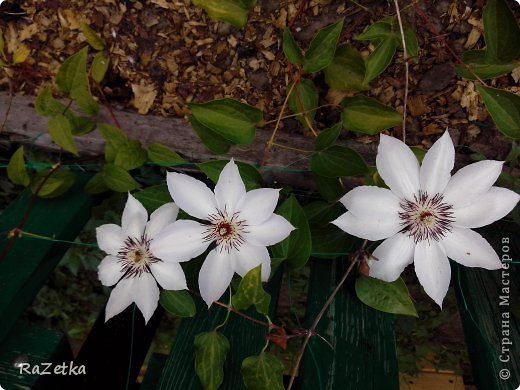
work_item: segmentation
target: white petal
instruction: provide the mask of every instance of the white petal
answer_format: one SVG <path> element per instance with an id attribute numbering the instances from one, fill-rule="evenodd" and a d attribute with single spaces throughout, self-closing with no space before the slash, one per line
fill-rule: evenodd
<path id="1" fill-rule="evenodd" d="M 445 237 L 442 239 L 441 244 L 444 248 L 448 257 L 461 264 L 468 267 L 480 267 L 491 270 L 497 269 L 501 268 L 501 262 L 496 252 L 486 240 L 478 233 L 466 228 L 459 228 L 453 227 L 451 232 L 447 233 Z"/>
<path id="2" fill-rule="evenodd" d="M 177 263 L 160 261 L 149 265 L 153 275 L 160 286 L 167 290 L 180 290 L 187 289 L 186 279 L 182 268 L 180 264 Z"/>
<path id="3" fill-rule="evenodd" d="M 252 190 L 246 193 L 244 199 L 240 212 L 240 218 L 247 221 L 248 225 L 257 225 L 266 221 L 273 213 L 277 204 L 279 196 L 279 189 L 263 188 Z"/>
<path id="4" fill-rule="evenodd" d="M 418 278 L 426 293 L 442 308 L 442 302 L 448 290 L 451 277 L 451 270 L 449 262 L 443 248 L 438 242 L 423 240 L 416 244 L 414 259 L 415 270 Z"/>
<path id="5" fill-rule="evenodd" d="M 133 300 L 142 313 L 146 324 L 152 316 L 158 304 L 160 293 L 159 289 L 155 280 L 150 273 L 145 272 L 134 281 L 132 292 Z"/>
<path id="6" fill-rule="evenodd" d="M 500 174 L 502 170 L 503 162 L 491 160 L 485 160 L 471 164 L 460 169 L 451 179 L 448 183 L 444 192 L 444 198 L 445 202 L 454 206 L 454 208 L 460 208 L 469 205 L 473 202 L 481 195 L 485 193 L 489 190 Z"/>
<path id="7" fill-rule="evenodd" d="M 123 274 L 121 265 L 116 257 L 109 255 L 102 260 L 98 266 L 98 275 L 99 279 L 103 285 L 108 286 L 112 286 L 117 283 L 124 274 Z"/>
<path id="8" fill-rule="evenodd" d="M 157 209 L 151 214 L 150 219 L 146 226 L 146 231 L 148 238 L 153 238 L 162 230 L 168 225 L 174 222 L 178 214 L 179 209 L 176 205 L 172 202 L 161 206 Z"/>
<path id="9" fill-rule="evenodd" d="M 214 191 L 218 207 L 221 211 L 226 210 L 228 214 L 232 214 L 240 209 L 242 199 L 246 193 L 245 186 L 240 175 L 238 168 L 233 159 L 231 159 L 225 166 L 221 172 Z"/>
<path id="10" fill-rule="evenodd" d="M 139 237 L 143 234 L 146 224 L 148 220 L 148 214 L 146 210 L 142 204 L 129 193 L 128 198 L 123 211 L 122 218 L 122 228 L 127 236 Z"/>
<path id="11" fill-rule="evenodd" d="M 472 203 L 462 208 L 456 208 L 453 210 L 455 219 L 455 224 L 458 226 L 471 228 L 482 227 L 500 219 L 507 215 L 516 205 L 520 199 L 520 195 L 508 189 L 499 187 L 491 187 L 490 190 L 479 197 Z"/>
<path id="12" fill-rule="evenodd" d="M 343 196 L 340 201 L 347 209 L 351 213 L 358 218 L 369 220 L 376 220 L 380 222 L 387 221 L 392 221 L 395 223 L 400 223 L 398 215 L 400 208 L 400 199 L 393 194 L 390 190 L 374 186 L 361 186 L 353 189 Z"/>
<path id="13" fill-rule="evenodd" d="M 454 166 L 455 151 L 453 143 L 447 130 L 444 135 L 438 139 L 428 151 L 424 157 L 420 171 L 420 179 L 421 189 L 431 195 L 433 194 L 442 193 L 442 192 L 451 178 L 451 172 Z"/>
<path id="14" fill-rule="evenodd" d="M 204 239 L 206 235 L 206 227 L 198 222 L 187 220 L 179 220 L 165 227 L 150 243 L 150 249 L 154 256 L 165 261 L 176 262 L 180 262 L 187 261 L 202 254 L 212 242 Z"/>
<path id="15" fill-rule="evenodd" d="M 128 307 L 133 301 L 132 295 L 132 291 L 135 279 L 133 278 L 124 278 L 118 283 L 112 291 L 106 306 L 105 315 L 105 322 L 114 316 L 120 313 Z"/>
<path id="16" fill-rule="evenodd" d="M 234 271 L 242 277 L 246 275 L 250 270 L 262 264 L 262 270 L 261 277 L 262 281 L 267 281 L 270 274 L 270 256 L 266 247 L 264 246 L 257 246 L 246 242 L 242 244 L 234 254 L 233 259 L 234 264 L 233 265 Z"/>
<path id="17" fill-rule="evenodd" d="M 200 270 L 198 284 L 199 282 L 199 290 L 203 299 L 209 307 L 212 303 L 221 297 L 228 287 L 232 279 L 234 272 L 231 265 L 232 260 L 230 254 L 226 251 L 222 251 L 215 249 L 209 253 Z"/>
<path id="18" fill-rule="evenodd" d="M 362 218 L 358 218 L 348 211 L 335 220 L 330 223 L 332 223 L 344 231 L 354 236 L 373 241 L 376 241 L 387 238 L 394 235 L 402 229 L 402 227 L 397 219 L 388 221 L 381 219 L 374 219 L 374 220 Z"/>
<path id="19" fill-rule="evenodd" d="M 252 226 L 247 227 L 248 234 L 246 236 L 248 241 L 256 245 L 268 246 L 273 245 L 287 238 L 291 232 L 295 229 L 285 218 L 276 214 L 272 214 L 271 217 L 260 225 Z"/>
<path id="20" fill-rule="evenodd" d="M 414 254 L 415 244 L 414 239 L 405 234 L 399 233 L 382 242 L 374 251 L 373 255 L 377 260 L 371 261 L 369 265 L 370 267 L 370 276 L 389 282 L 395 281 L 400 275 L 406 266 L 412 263 Z"/>
<path id="21" fill-rule="evenodd" d="M 376 161 L 377 170 L 384 181 L 398 197 L 413 200 L 420 187 L 419 182 L 419 164 L 415 156 L 409 147 L 398 139 L 382 134 L 380 140 Z"/>
<path id="22" fill-rule="evenodd" d="M 126 236 L 120 226 L 113 224 L 106 224 L 100 226 L 96 228 L 96 236 L 98 245 L 101 250 L 108 254 L 113 255 L 117 255 L 123 245 Z"/>
<path id="23" fill-rule="evenodd" d="M 213 192 L 202 182 L 184 174 L 167 172 L 167 183 L 169 191 L 175 203 L 188 214 L 200 219 L 207 220 L 209 215 L 216 213 L 216 201 Z"/>

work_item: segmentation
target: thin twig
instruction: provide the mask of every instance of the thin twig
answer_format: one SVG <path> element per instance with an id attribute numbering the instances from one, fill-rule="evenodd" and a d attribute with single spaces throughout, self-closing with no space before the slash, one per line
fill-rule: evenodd
<path id="1" fill-rule="evenodd" d="M 395 7 L 396 11 L 401 35 L 401 39 L 403 48 L 403 57 L 405 68 L 405 83 L 403 115 L 402 136 L 403 142 L 406 142 L 406 129 L 407 107 L 408 102 L 409 82 L 409 69 L 408 56 L 405 37 L 404 34 L 403 23 L 402 25 L 401 15 L 399 7 L 398 0 L 394 0 Z"/>
<path id="2" fill-rule="evenodd" d="M 319 322 L 333 301 L 343 285 L 351 271 L 358 262 L 359 256 L 360 255 L 356 255 L 353 259 L 347 270 L 338 284 L 321 309 L 317 316 L 314 320 L 312 324 L 310 329 L 308 330 L 298 355 L 297 360 L 293 368 L 290 381 L 287 390 L 291 389 L 298 370 L 299 366 L 307 345 L 311 337 L 315 334 L 315 330 Z M 367 241 L 365 240 L 361 249 L 365 247 Z"/>

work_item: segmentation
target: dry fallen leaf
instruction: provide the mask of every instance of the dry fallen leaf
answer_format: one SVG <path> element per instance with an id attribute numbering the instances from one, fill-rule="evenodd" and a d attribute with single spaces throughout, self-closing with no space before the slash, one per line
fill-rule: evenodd
<path id="1" fill-rule="evenodd" d="M 152 106 L 157 95 L 157 91 L 154 85 L 132 84 L 131 83 L 131 87 L 134 94 L 134 98 L 132 101 L 132 105 L 137 109 L 139 114 L 146 114 Z"/>

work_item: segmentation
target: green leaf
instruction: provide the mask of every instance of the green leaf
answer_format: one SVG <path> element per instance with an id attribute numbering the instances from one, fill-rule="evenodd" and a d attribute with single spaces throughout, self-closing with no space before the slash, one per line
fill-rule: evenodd
<path id="1" fill-rule="evenodd" d="M 346 91 L 355 91 L 353 92 L 367 90 L 368 86 L 365 82 L 365 61 L 359 52 L 352 46 L 348 44 L 338 46 L 333 61 L 324 69 L 325 81 L 330 87 L 337 90 Z"/>
<path id="2" fill-rule="evenodd" d="M 359 132 L 371 135 L 377 134 L 384 130 L 401 124 L 401 114 L 394 109 L 388 106 L 382 104 L 376 100 L 362 95 L 358 95 L 350 98 L 346 98 L 341 102 L 344 109 L 342 113 L 342 120 L 344 128 L 348 130 Z"/>
<path id="3" fill-rule="evenodd" d="M 95 82 L 99 84 L 103 79 L 109 67 L 110 59 L 104 52 L 98 52 L 94 57 L 92 62 L 91 69 L 91 74 L 92 78 Z"/>
<path id="4" fill-rule="evenodd" d="M 300 64 L 303 60 L 303 55 L 290 30 L 288 27 L 285 27 L 283 33 L 283 50 L 285 55 L 291 63 L 296 65 Z"/>
<path id="5" fill-rule="evenodd" d="M 504 0 L 488 0 L 484 8 L 483 13 L 484 34 L 486 45 L 486 56 L 490 63 L 500 63 L 509 62 L 516 59 L 520 56 L 520 28 L 514 15 Z"/>
<path id="6" fill-rule="evenodd" d="M 312 241 L 308 222 L 304 212 L 293 194 L 277 209 L 277 214 L 286 218 L 295 228 L 287 238 L 281 242 L 271 247 L 274 258 L 283 258 L 288 265 L 293 268 L 299 268 L 305 265 L 311 255 Z"/>
<path id="7" fill-rule="evenodd" d="M 151 186 L 137 192 L 133 193 L 134 197 L 141 202 L 148 212 L 150 214 L 158 208 L 167 203 L 172 202 L 172 199 L 166 184 L 161 184 L 159 185 Z"/>
<path id="8" fill-rule="evenodd" d="M 194 5 L 202 8 L 207 12 L 211 19 L 227 22 L 236 27 L 241 28 L 245 26 L 247 22 L 248 10 L 242 1 L 224 0 L 191 0 Z"/>
<path id="9" fill-rule="evenodd" d="M 331 62 L 333 60 L 337 45 L 343 26 L 344 21 L 342 18 L 341 20 L 320 30 L 313 39 L 310 44 L 309 48 L 305 54 L 303 68 L 305 72 L 312 73 L 318 72 L 328 66 Z"/>
<path id="10" fill-rule="evenodd" d="M 349 253 L 354 243 L 354 238 L 335 226 L 331 225 L 329 226 L 311 226 L 311 233 L 313 238 L 312 253 L 313 258 L 333 259 Z"/>
<path id="11" fill-rule="evenodd" d="M 220 333 L 214 331 L 197 334 L 194 341 L 195 359 L 195 370 L 204 390 L 217 390 L 222 383 L 224 377 L 223 366 L 230 347 L 228 339 Z"/>
<path id="12" fill-rule="evenodd" d="M 11 157 L 8 164 L 7 169 L 7 174 L 10 181 L 15 184 L 18 185 L 28 186 L 30 182 L 30 178 L 27 171 L 24 158 L 24 149 L 21 145 Z"/>
<path id="13" fill-rule="evenodd" d="M 494 78 L 510 73 L 514 69 L 519 66 L 516 62 L 504 63 L 499 63 L 489 62 L 489 61 L 484 50 L 471 50 L 463 53 L 461 58 L 464 63 L 468 65 L 479 78 L 483 80 Z M 467 79 L 476 80 L 476 77 L 464 66 L 460 64 L 456 64 L 455 67 L 458 75 Z"/>
<path id="14" fill-rule="evenodd" d="M 378 279 L 361 276 L 356 281 L 355 288 L 358 298 L 367 305 L 375 309 L 383 312 L 413 316 L 418 317 L 416 309 L 411 299 L 407 288 L 403 280 L 400 278 L 395 281 L 390 283 Z"/>
<path id="15" fill-rule="evenodd" d="M 67 110 L 64 115 L 69 121 L 71 126 L 71 130 L 73 135 L 83 135 L 91 132 L 96 128 L 97 124 L 88 118 L 81 116 L 76 116 L 71 110 Z"/>
<path id="16" fill-rule="evenodd" d="M 244 384 L 248 390 L 284 390 L 283 379 L 284 365 L 273 355 L 268 352 L 263 352 L 258 356 L 251 356 L 246 358 L 242 363 L 241 371 L 243 376 Z"/>
<path id="17" fill-rule="evenodd" d="M 412 63 L 418 63 L 419 55 L 419 45 L 417 37 L 412 27 L 408 23 L 403 23 L 403 28 L 408 57 L 414 62 Z M 398 47 L 403 49 L 402 45 L 402 41 L 400 37 L 400 30 L 399 29 L 398 43 Z M 396 19 L 396 23 L 398 23 L 397 18 Z"/>
<path id="18" fill-rule="evenodd" d="M 148 158 L 157 165 L 166 166 L 178 165 L 186 161 L 174 151 L 167 147 L 161 144 L 157 143 L 149 144 L 148 151 Z"/>
<path id="19" fill-rule="evenodd" d="M 310 225 L 316 225 L 329 227 L 329 223 L 345 212 L 344 207 L 339 205 L 337 202 L 333 203 L 329 203 L 322 201 L 314 201 L 309 203 L 304 206 L 304 211 L 308 219 Z"/>
<path id="20" fill-rule="evenodd" d="M 201 123 L 192 115 L 188 115 L 188 119 L 192 127 L 195 132 L 199 137 L 208 150 L 214 154 L 224 154 L 228 152 L 233 143 L 229 141 Z"/>
<path id="21" fill-rule="evenodd" d="M 85 47 L 71 56 L 63 62 L 58 71 L 56 78 L 56 83 L 61 91 L 69 94 L 72 99 L 89 115 L 96 115 L 99 110 L 99 106 L 90 93 L 87 79 L 86 66 L 88 47 Z"/>
<path id="22" fill-rule="evenodd" d="M 303 114 L 297 114 L 300 113 L 305 112 L 311 126 L 313 125 L 319 98 L 318 92 L 312 81 L 308 79 L 303 79 L 296 84 L 292 91 L 291 95 L 289 97 L 288 103 L 291 110 L 296 115 L 296 119 L 301 122 L 304 127 L 308 128 L 309 126 Z M 288 93 L 291 88 L 291 84 L 288 88 Z"/>
<path id="23" fill-rule="evenodd" d="M 75 181 L 76 177 L 74 173 L 66 170 L 58 170 L 49 175 L 52 170 L 45 170 L 37 173 L 33 176 L 29 187 L 34 194 L 41 198 L 54 198 L 63 194 L 72 187 Z"/>
<path id="24" fill-rule="evenodd" d="M 235 163 L 238 167 L 242 179 L 247 191 L 257 188 L 262 187 L 263 183 L 263 178 L 256 168 L 246 163 L 235 161 Z M 220 174 L 224 167 L 230 160 L 216 160 L 197 164 L 195 165 L 214 183 L 216 184 L 219 178 Z"/>
<path id="25" fill-rule="evenodd" d="M 190 104 L 189 106 L 194 117 L 201 123 L 229 141 L 238 144 L 249 144 L 253 142 L 255 135 L 255 125 L 262 120 L 262 111 L 248 105 L 232 99 L 220 99 L 201 104 Z"/>
<path id="26" fill-rule="evenodd" d="M 105 158 L 107 162 L 114 162 L 118 151 L 126 145 L 129 141 L 127 136 L 122 130 L 117 127 L 107 124 L 99 124 L 98 129 L 101 134 L 106 141 L 105 146 Z"/>
<path id="27" fill-rule="evenodd" d="M 178 291 L 168 290 L 162 290 L 160 293 L 160 299 L 159 301 L 162 307 L 171 314 L 177 317 L 183 318 L 192 317 L 196 314 L 196 309 L 195 304 L 191 296 L 188 291 L 182 290 Z"/>
<path id="28" fill-rule="evenodd" d="M 114 162 L 115 165 L 128 171 L 142 166 L 147 160 L 147 153 L 145 149 L 143 149 L 140 142 L 136 140 L 130 140 L 120 147 L 117 152 Z"/>
<path id="29" fill-rule="evenodd" d="M 362 175 L 368 172 L 368 167 L 361 156 L 356 151 L 344 146 L 335 145 L 325 150 L 319 152 L 313 155 L 311 161 L 311 168 L 312 172 L 325 177 L 332 178 L 344 176 L 351 176 Z"/>
<path id="30" fill-rule="evenodd" d="M 29 57 L 30 51 L 28 47 L 22 44 L 16 48 L 13 54 L 12 61 L 13 65 L 19 64 L 24 62 L 27 59 L 28 55 Z"/>
<path id="31" fill-rule="evenodd" d="M 105 164 L 104 168 L 102 172 L 104 181 L 109 188 L 114 191 L 119 192 L 126 192 L 131 191 L 141 186 L 137 183 L 127 171 L 113 164 Z"/>
<path id="32" fill-rule="evenodd" d="M 384 21 L 380 21 L 369 25 L 367 29 L 362 33 L 355 37 L 354 39 L 359 40 L 377 41 L 385 39 L 394 33 L 393 28 L 391 21 L 386 20 Z"/>
<path id="33" fill-rule="evenodd" d="M 90 194 L 97 194 L 105 192 L 109 190 L 109 189 L 104 180 L 104 178 L 102 172 L 99 172 L 94 175 L 87 183 L 84 188 L 85 192 L 89 193 Z"/>
<path id="34" fill-rule="evenodd" d="M 489 87 L 477 86 L 477 89 L 483 99 L 485 105 L 497 127 L 502 133 L 508 137 L 515 139 L 520 139 L 520 96 L 510 92 Z"/>
<path id="35" fill-rule="evenodd" d="M 99 51 L 104 50 L 106 44 L 103 38 L 100 37 L 89 25 L 85 23 L 81 23 L 80 28 L 86 39 L 88 44 L 94 49 Z"/>
<path id="36" fill-rule="evenodd" d="M 326 200 L 331 202 L 336 201 L 342 196 L 344 195 L 345 191 L 340 181 L 339 177 L 332 178 L 319 175 L 314 172 L 311 172 L 314 183 L 316 188 L 321 196 Z"/>
<path id="37" fill-rule="evenodd" d="M 342 123 L 338 123 L 330 128 L 322 131 L 318 136 L 315 141 L 315 149 L 318 151 L 326 149 L 330 146 L 336 141 L 340 134 L 342 130 Z"/>
<path id="38" fill-rule="evenodd" d="M 65 150 L 70 152 L 77 156 L 78 156 L 78 152 L 72 136 L 71 126 L 69 121 L 63 114 L 58 114 L 50 119 L 48 123 L 48 127 L 49 133 L 53 141 L 58 145 Z"/>
<path id="39" fill-rule="evenodd" d="M 261 273 L 261 264 L 248 272 L 240 282 L 237 292 L 232 298 L 232 306 L 238 310 L 247 310 L 251 305 L 255 305 L 257 312 L 266 315 L 268 314 L 269 306 L 271 298 L 269 294 L 265 292 L 262 286 Z"/>
<path id="40" fill-rule="evenodd" d="M 55 99 L 52 95 L 51 89 L 47 86 L 42 89 L 36 98 L 35 103 L 35 109 L 38 114 L 42 116 L 53 116 L 59 114 L 63 114 L 67 107 Z"/>
<path id="41" fill-rule="evenodd" d="M 397 45 L 395 38 L 391 37 L 383 40 L 379 43 L 375 49 L 369 56 L 366 63 L 365 84 L 371 81 L 381 74 L 388 67 L 392 60 L 396 51 Z"/>

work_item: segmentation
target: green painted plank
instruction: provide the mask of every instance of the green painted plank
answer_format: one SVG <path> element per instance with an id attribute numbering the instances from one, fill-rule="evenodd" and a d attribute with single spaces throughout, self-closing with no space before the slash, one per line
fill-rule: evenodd
<path id="1" fill-rule="evenodd" d="M 356 297 L 353 284 L 354 279 L 349 277 L 346 284 L 341 290 L 320 322 L 316 331 L 331 344 L 332 348 L 318 337 L 313 337 L 310 341 L 304 356 L 299 375 L 299 389 L 318 390 L 381 390 L 399 390 L 399 381 L 393 316 L 373 309 L 365 305 Z M 341 262 L 324 260 L 314 260 L 311 265 L 311 274 L 309 286 L 306 327 L 310 326 L 346 270 L 346 259 Z"/>
<path id="2" fill-rule="evenodd" d="M 156 389 L 176 389 L 189 390 L 202 389 L 194 368 L 194 355 L 193 344 L 195 335 L 199 333 L 212 330 L 224 320 L 226 313 L 225 309 L 216 305 L 212 305 L 208 312 L 205 304 L 198 298 L 197 303 L 197 314 L 193 318 L 184 320 L 181 324 L 178 335 L 167 360 L 162 374 Z M 260 325 L 251 322 L 231 312 L 230 319 L 223 332 L 230 342 L 230 350 L 224 366 L 225 377 L 221 389 L 227 389 L 240 390 L 245 388 L 243 384 L 242 377 L 240 370 L 242 362 L 246 357 L 259 354 L 265 343 L 266 328 Z M 274 313 L 277 304 L 279 287 L 281 283 L 281 274 L 279 270 L 268 284 L 266 290 L 271 296 L 270 316 Z M 252 309 L 245 313 L 262 321 L 266 320 Z"/>
<path id="3" fill-rule="evenodd" d="M 13 326 L 20 315 L 31 302 L 49 275 L 54 269 L 67 249 L 69 245 L 50 241 L 25 237 L 21 237 L 16 240 L 5 257 L 0 264 L 0 312 L 2 316 L 0 323 L 0 342 L 4 339 Z M 32 233 L 64 240 L 73 240 L 81 230 L 89 218 L 93 199 L 81 190 L 87 178 L 83 176 L 74 187 L 64 195 L 56 199 L 36 199 L 23 229 Z M 0 231 L 7 232 L 18 226 L 26 211 L 32 196 L 27 190 L 6 208 L 0 216 Z M 0 253 L 3 253 L 9 241 L 4 235 L 0 241 Z"/>
<path id="4" fill-rule="evenodd" d="M 42 374 L 45 369 L 52 374 L 58 365 L 70 367 L 72 359 L 72 351 L 65 335 L 57 331 L 24 324 L 18 324 L 2 344 L 0 348 L 0 385 L 6 390 L 27 388 L 34 389 L 66 388 L 69 379 L 67 375 L 44 375 L 31 374 L 35 366 Z M 29 370 L 30 374 L 14 365 L 15 361 L 27 363 L 31 367 L 22 367 Z M 41 363 L 52 363 L 52 366 L 47 367 Z"/>
<path id="5" fill-rule="evenodd" d="M 491 271 L 475 268 L 460 267 L 457 263 L 452 262 L 452 278 L 455 286 L 469 354 L 472 365 L 473 377 L 478 388 L 488 390 L 507 390 L 516 389 L 520 382 L 520 306 L 520 264 L 510 264 L 501 270 Z M 501 222 L 479 231 L 482 235 L 486 237 L 501 258 L 507 261 L 520 261 L 520 230 L 517 224 Z M 502 238 L 507 238 L 506 242 L 502 242 Z"/>

